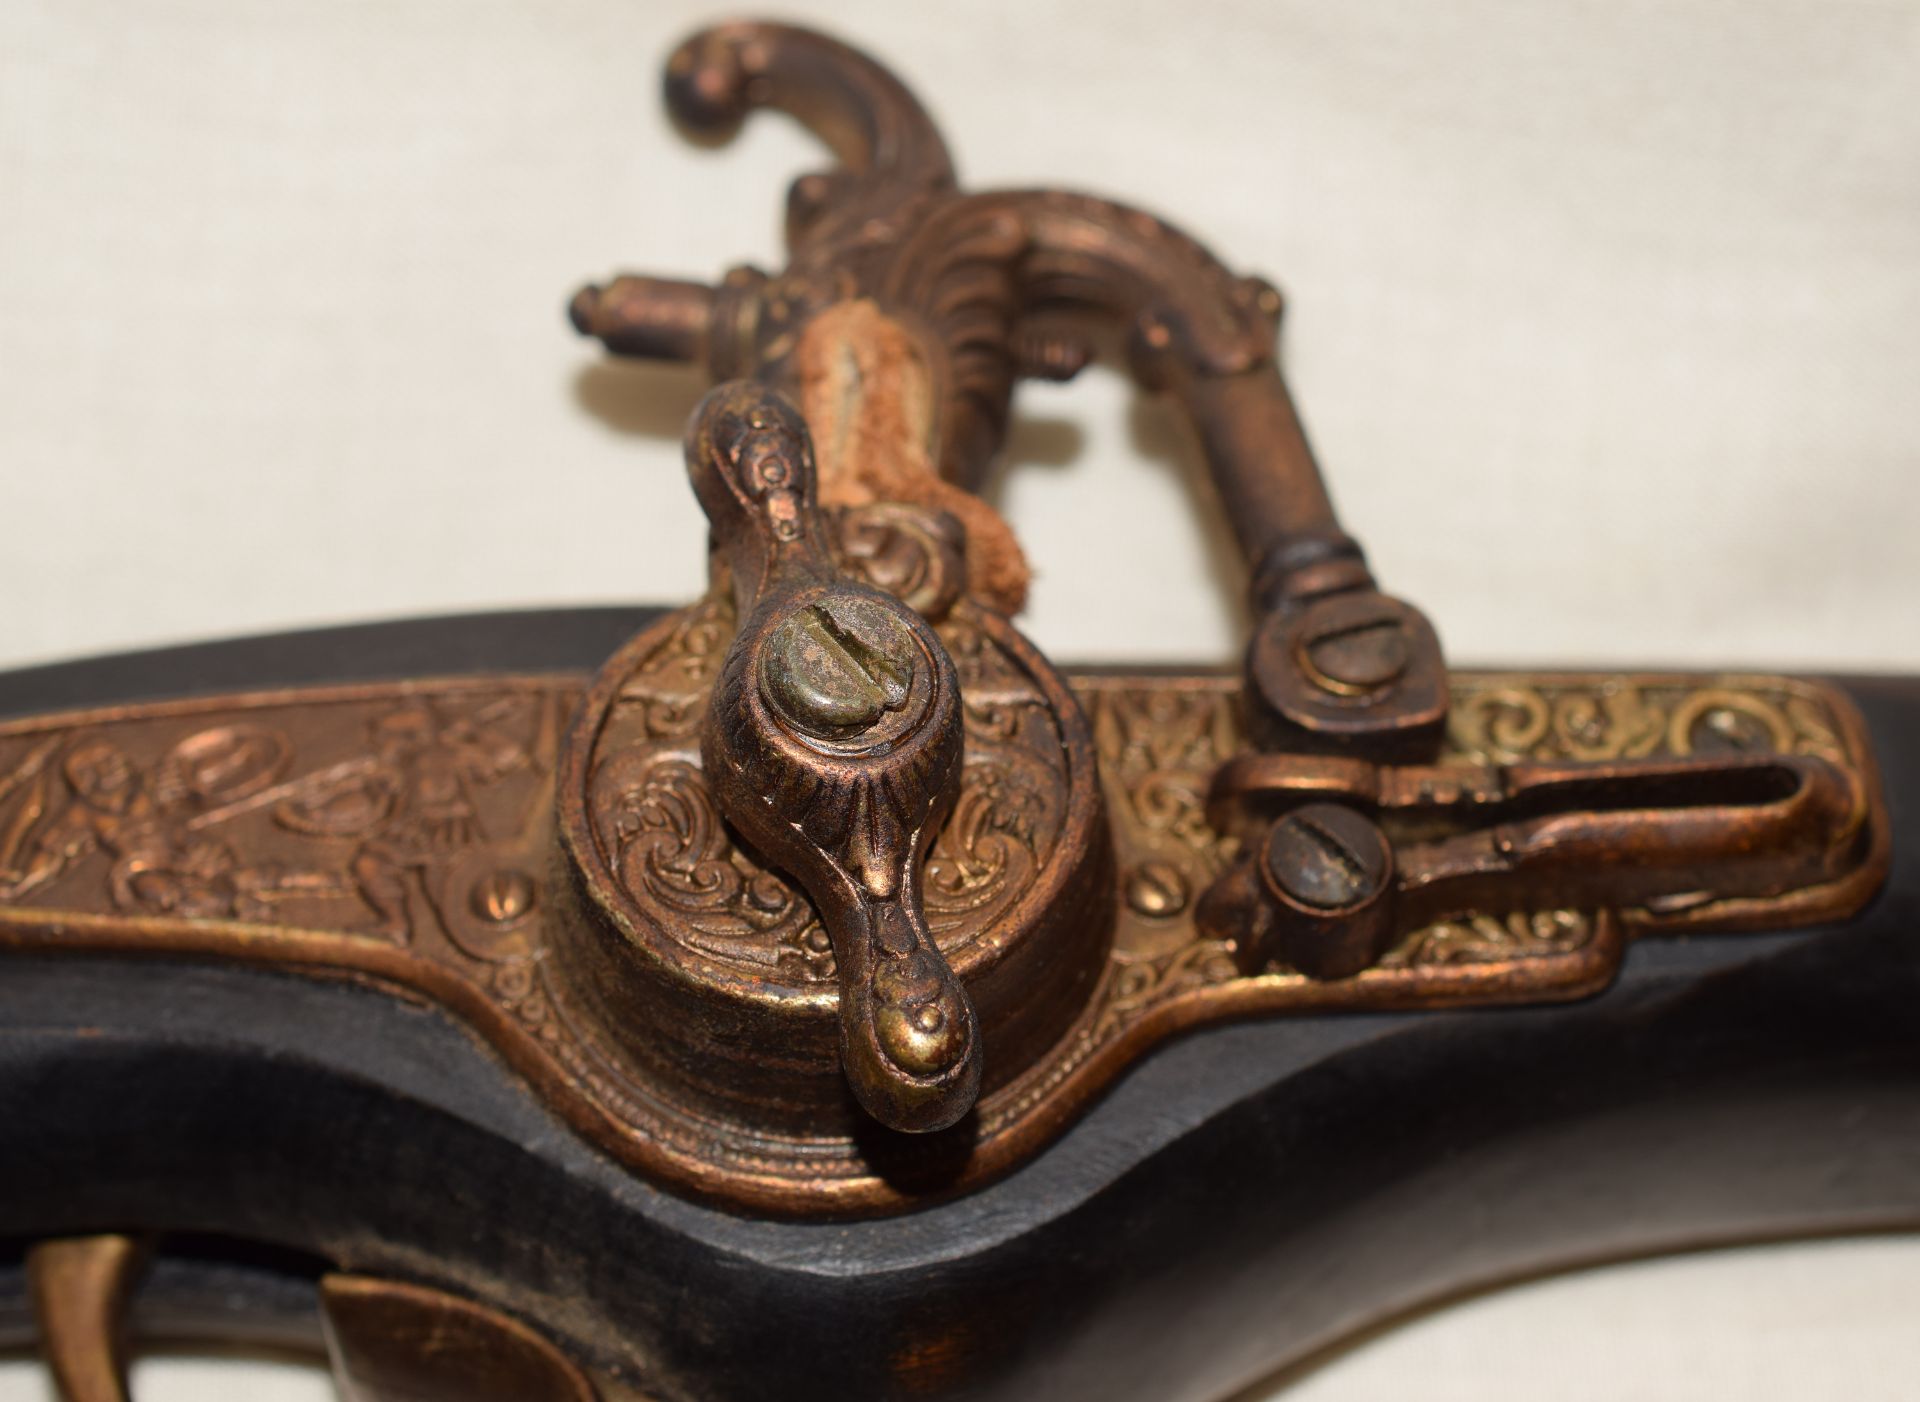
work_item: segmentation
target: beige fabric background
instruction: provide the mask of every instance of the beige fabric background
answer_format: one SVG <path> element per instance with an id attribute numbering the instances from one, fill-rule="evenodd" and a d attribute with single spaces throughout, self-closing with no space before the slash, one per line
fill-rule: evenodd
<path id="1" fill-rule="evenodd" d="M 1458 659 L 1920 668 L 1920 422 L 1920 4 L 1783 1 L 1127 4 L 1053 0 L 934 6 L 791 4 L 895 61 L 946 123 L 965 178 L 980 185 L 1074 183 L 1161 210 L 1290 293 L 1285 359 L 1341 505 L 1389 585 L 1424 604 Z M 737 260 L 775 261 L 781 191 L 818 148 L 771 119 L 720 153 L 678 143 L 655 105 L 658 60 L 707 5 L 604 0 L 285 4 L 10 0 L 0 7 L 0 598 L 0 665 L 295 624 L 501 605 L 686 596 L 700 586 L 701 529 L 672 442 L 697 388 L 686 376 L 608 368 L 570 335 L 560 312 L 572 283 L 622 266 L 708 276 Z M 1533 1286 L 1396 1334 L 1305 1382 L 1291 1397 L 1910 1397 L 1920 1245 L 1887 1242 L 1741 1254 Z M 1238 635 L 1236 568 L 1189 488 L 1182 436 L 1112 376 L 1026 394 L 1002 497 L 1041 571 L 1027 626 L 1058 657 L 1225 658 Z M 148 1399 L 311 1398 L 313 1382 L 215 1381 L 172 1364 Z M 0 1402 L 41 1396 L 23 1371 L 0 1368 Z"/>

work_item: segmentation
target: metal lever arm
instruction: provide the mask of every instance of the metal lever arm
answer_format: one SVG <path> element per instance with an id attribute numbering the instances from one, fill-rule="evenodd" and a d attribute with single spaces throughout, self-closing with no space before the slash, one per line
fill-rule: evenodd
<path id="1" fill-rule="evenodd" d="M 790 404 L 762 385 L 738 381 L 713 390 L 696 414 L 686 448 L 692 481 L 732 575 L 741 624 L 714 689 L 701 746 L 707 781 L 721 810 L 740 832 L 805 886 L 832 940 L 839 977 L 842 1067 L 858 1100 L 876 1119 L 898 1130 L 929 1131 L 950 1126 L 972 1107 L 981 1079 L 981 1038 L 970 999 L 934 943 L 922 910 L 920 872 L 925 852 L 958 791 L 963 737 L 958 684 L 950 658 L 926 622 L 896 599 L 840 575 L 830 561 L 816 515 L 811 447 L 804 423 Z"/>
<path id="2" fill-rule="evenodd" d="M 1869 808 L 1857 783 L 1828 760 L 1810 755 L 1386 767 L 1344 758 L 1248 754 L 1226 764 L 1216 776 L 1209 805 L 1217 822 L 1232 823 L 1237 809 L 1274 819 L 1209 895 L 1203 921 L 1223 930 L 1246 930 L 1240 944 L 1255 964 L 1276 956 L 1316 977 L 1346 977 L 1372 965 L 1406 929 L 1461 911 L 1588 901 L 1670 915 L 1731 898 L 1776 896 L 1834 879 L 1858 860 Z"/>

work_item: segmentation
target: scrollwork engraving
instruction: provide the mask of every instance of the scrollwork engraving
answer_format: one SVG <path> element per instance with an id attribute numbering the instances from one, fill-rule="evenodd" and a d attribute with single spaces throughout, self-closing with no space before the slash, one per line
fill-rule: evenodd
<path id="1" fill-rule="evenodd" d="M 664 626 L 658 643 L 635 661 L 596 744 L 588 808 L 596 840 L 624 895 L 661 935 L 735 968 L 807 984 L 832 981 L 837 971 L 828 937 L 801 888 L 739 846 L 708 795 L 699 767 L 699 725 L 732 619 L 709 601 Z M 938 629 L 961 681 L 966 739 L 960 793 L 928 856 L 922 897 L 935 943 L 950 957 L 987 932 L 1037 879 L 1062 832 L 1066 785 L 1059 734 L 1037 684 L 976 624 L 965 605 L 954 608 Z"/>
<path id="2" fill-rule="evenodd" d="M 88 919 L 113 925 L 118 948 L 152 942 L 257 959 L 282 934 L 300 938 L 298 959 L 311 968 L 314 936 L 337 939 L 343 969 L 371 950 L 465 984 L 507 1017 L 498 1040 L 516 1064 L 610 1125 L 595 1136 L 609 1150 L 652 1166 L 701 1163 L 728 1180 L 828 1186 L 850 1203 L 875 1203 L 871 1166 L 855 1142 L 751 1132 L 672 1097 L 609 1058 L 555 986 L 547 932 L 556 729 L 582 695 L 578 680 L 478 680 L 175 703 L 0 725 L 0 936 L 20 947 L 59 949 Z M 1121 903 L 1114 948 L 1089 1006 L 1051 1053 L 980 1105 L 981 1161 L 994 1163 L 1000 1138 L 1085 1097 L 1167 1030 L 1246 1012 L 1528 999 L 1592 986 L 1619 948 L 1620 922 L 1584 909 L 1476 913 L 1417 931 L 1360 978 L 1323 985 L 1286 970 L 1242 978 L 1231 942 L 1197 937 L 1190 908 L 1164 893 L 1202 887 L 1233 849 L 1204 819 L 1211 770 L 1242 746 L 1236 682 L 1224 677 L 1082 676 L 1075 685 L 1096 737 L 1120 879 L 1150 873 L 1145 899 Z M 673 730 L 671 706 L 724 644 L 725 613 L 689 618 L 658 667 L 659 695 L 627 693 L 611 722 L 644 739 L 642 758 L 593 770 L 604 831 L 623 846 L 621 884 L 656 893 L 658 918 L 737 961 L 811 988 L 832 969 L 804 900 L 735 843 L 703 794 L 695 747 Z M 1714 745 L 1783 747 L 1857 767 L 1870 763 L 1856 723 L 1824 688 L 1775 678 L 1471 674 L 1455 676 L 1456 713 L 1447 755 L 1462 764 L 1589 752 L 1695 752 Z M 964 604 L 950 621 L 973 689 L 963 790 L 928 859 L 926 908 L 942 945 L 990 928 L 1028 886 L 1057 833 L 1051 723 L 1009 659 L 968 640 Z M 405 949 L 365 890 L 369 854 L 404 892 Z"/>
<path id="3" fill-rule="evenodd" d="M 1495 961 L 1563 955 L 1583 947 L 1594 935 L 1594 917 L 1579 911 L 1562 909 L 1536 912 L 1515 912 L 1502 915 L 1475 915 L 1439 923 L 1425 929 L 1383 959 L 1382 967 L 1453 966 Z"/>

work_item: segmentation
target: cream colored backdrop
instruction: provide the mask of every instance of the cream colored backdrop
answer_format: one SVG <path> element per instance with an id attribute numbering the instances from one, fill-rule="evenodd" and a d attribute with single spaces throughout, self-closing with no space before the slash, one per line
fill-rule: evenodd
<path id="1" fill-rule="evenodd" d="M 1429 609 L 1456 659 L 1920 669 L 1920 4 L 1818 1 L 1134 4 L 1062 0 L 943 6 L 788 4 L 895 62 L 943 121 L 970 184 L 1076 184 L 1160 210 L 1290 293 L 1285 360 L 1342 508 L 1388 585 Z M 684 597 L 699 587 L 702 533 L 673 441 L 698 386 L 686 375 L 605 367 L 563 323 L 570 286 L 621 267 L 710 276 L 736 260 L 775 261 L 782 190 L 819 149 L 772 118 L 717 153 L 679 143 L 656 106 L 658 61 L 707 5 L 600 0 L 283 4 L 5 0 L 0 17 L 0 665 L 322 621 L 523 604 Z M 1919 1354 L 1920 1247 L 1884 1243 L 1743 1255 L 1536 1286 L 1373 1345 L 1290 1393 L 1317 1402 L 1368 1397 L 1907 1397 Z M 1026 394 L 1001 497 L 1040 570 L 1027 627 L 1064 658 L 1227 658 L 1238 635 L 1236 567 L 1186 481 L 1191 455 L 1169 418 L 1107 375 Z M 150 1399 L 311 1397 L 310 1383 L 150 1374 Z M 0 1370 L 4 1402 L 40 1396 L 23 1372 Z"/>

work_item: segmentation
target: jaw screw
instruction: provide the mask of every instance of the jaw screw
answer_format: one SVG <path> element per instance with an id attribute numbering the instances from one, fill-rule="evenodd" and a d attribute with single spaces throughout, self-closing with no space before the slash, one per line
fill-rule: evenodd
<path id="1" fill-rule="evenodd" d="M 1363 694 L 1380 690 L 1402 676 L 1411 659 L 1408 640 L 1399 618 L 1389 615 L 1340 625 L 1302 641 L 1301 654 L 1309 676 L 1324 690 L 1340 694 Z"/>

